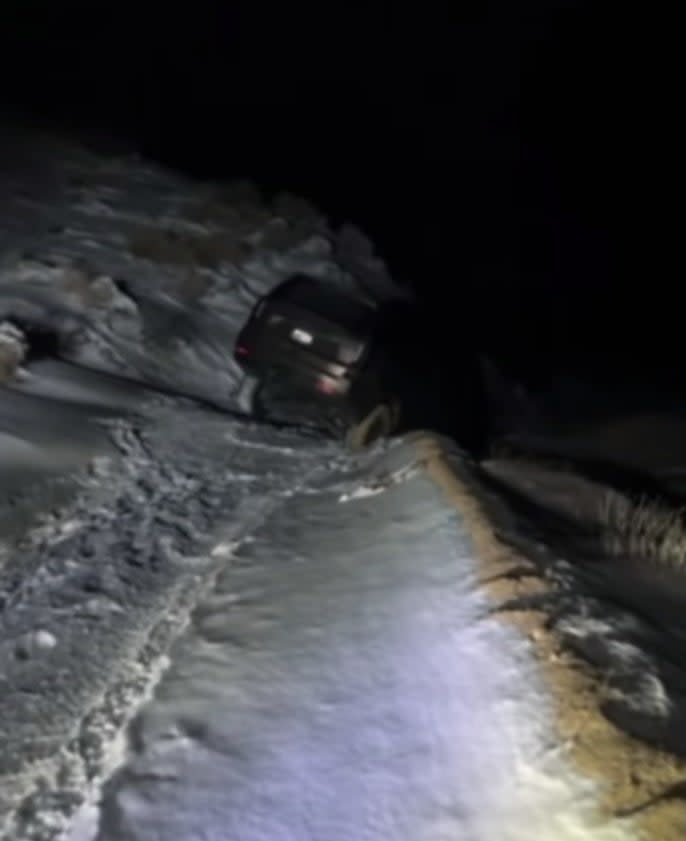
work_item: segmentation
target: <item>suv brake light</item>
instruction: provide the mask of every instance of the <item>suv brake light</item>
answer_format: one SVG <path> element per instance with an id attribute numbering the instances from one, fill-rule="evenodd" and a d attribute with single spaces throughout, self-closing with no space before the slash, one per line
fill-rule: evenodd
<path id="1" fill-rule="evenodd" d="M 337 379 L 323 375 L 316 380 L 316 387 L 319 392 L 329 395 L 342 394 L 348 390 L 349 382 L 343 379 Z"/>

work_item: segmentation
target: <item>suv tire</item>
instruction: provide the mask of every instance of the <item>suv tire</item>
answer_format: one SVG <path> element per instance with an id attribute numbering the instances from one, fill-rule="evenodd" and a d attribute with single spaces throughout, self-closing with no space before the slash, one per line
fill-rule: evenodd
<path id="1" fill-rule="evenodd" d="M 386 404 L 379 404 L 364 418 L 348 430 L 345 441 L 348 448 L 353 451 L 359 451 L 369 446 L 379 439 L 387 437 L 391 434 L 393 424 L 392 412 Z"/>
<path id="2" fill-rule="evenodd" d="M 251 417 L 258 417 L 260 414 L 260 402 L 259 397 L 262 384 L 260 379 L 254 376 L 246 375 L 240 385 L 237 395 L 237 402 L 240 410 Z"/>

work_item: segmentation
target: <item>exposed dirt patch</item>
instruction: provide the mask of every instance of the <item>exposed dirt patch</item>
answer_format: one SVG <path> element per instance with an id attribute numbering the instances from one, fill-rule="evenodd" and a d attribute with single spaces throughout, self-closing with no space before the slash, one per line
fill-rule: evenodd
<path id="1" fill-rule="evenodd" d="M 2 321 L 0 325 L 0 384 L 9 381 L 14 377 L 26 354 L 27 348 L 26 340 L 22 331 L 10 322 Z"/>
<path id="2" fill-rule="evenodd" d="M 82 267 L 73 266 L 65 268 L 59 283 L 64 292 L 73 297 L 86 308 L 108 308 L 114 301 L 118 293 L 117 289 L 112 279 L 104 275 L 98 276 Z"/>
<path id="3" fill-rule="evenodd" d="M 203 200 L 188 207 L 184 214 L 189 220 L 211 228 L 219 228 L 225 231 L 230 231 L 239 238 L 243 237 L 263 228 L 273 216 L 273 213 L 263 201 L 261 195 L 252 184 L 237 182 L 216 189 L 213 194 L 206 196 Z"/>
<path id="4" fill-rule="evenodd" d="M 223 263 L 240 264 L 251 254 L 252 246 L 234 232 L 226 232 L 199 234 L 156 227 L 139 227 L 130 238 L 130 252 L 137 257 L 168 265 L 187 267 L 190 271 L 195 266 L 216 268 Z"/>
<path id="5" fill-rule="evenodd" d="M 555 701 L 561 750 L 568 754 L 579 770 L 600 784 L 600 807 L 605 818 L 633 816 L 645 841 L 682 841 L 686 836 L 686 761 L 649 746 L 627 735 L 612 724 L 601 711 L 606 689 L 605 676 L 563 648 L 556 634 L 547 629 L 547 614 L 541 609 L 502 612 L 502 618 L 516 627 L 531 640 L 542 664 Z M 419 434 L 415 442 L 428 473 L 463 516 L 483 565 L 482 581 L 498 605 L 516 598 L 548 592 L 554 600 L 553 584 L 540 575 L 531 560 L 500 540 L 481 500 L 479 489 L 469 476 L 458 476 L 449 464 L 439 441 Z"/>

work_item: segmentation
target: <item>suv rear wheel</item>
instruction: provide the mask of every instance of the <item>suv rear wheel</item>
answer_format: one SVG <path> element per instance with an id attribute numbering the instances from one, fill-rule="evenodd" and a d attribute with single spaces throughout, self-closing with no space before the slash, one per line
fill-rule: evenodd
<path id="1" fill-rule="evenodd" d="M 345 441 L 348 448 L 354 451 L 358 451 L 367 447 L 380 438 L 388 437 L 391 433 L 393 425 L 393 420 L 391 409 L 386 404 L 379 404 L 364 418 L 348 430 Z"/>
<path id="2" fill-rule="evenodd" d="M 260 412 L 260 401 L 259 399 L 262 383 L 260 379 L 246 374 L 239 388 L 237 395 L 237 402 L 240 409 L 244 413 L 253 417 L 259 416 Z"/>
<path id="3" fill-rule="evenodd" d="M 391 425 L 391 433 L 396 432 L 400 424 L 402 417 L 402 408 L 400 400 L 398 398 L 394 398 L 390 403 Z"/>

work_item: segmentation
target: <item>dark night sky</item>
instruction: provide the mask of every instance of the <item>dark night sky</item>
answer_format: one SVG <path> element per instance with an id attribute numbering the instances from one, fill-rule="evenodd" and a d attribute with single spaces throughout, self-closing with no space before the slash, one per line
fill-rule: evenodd
<path id="1" fill-rule="evenodd" d="M 661 324 L 662 346 L 654 353 L 659 364 L 681 321 L 668 287 L 681 268 L 673 214 L 663 199 L 665 187 L 677 198 L 677 85 L 666 33 L 676 25 L 656 19 L 631 19 L 623 6 L 568 1 L 467 3 L 441 17 L 419 6 L 400 13 L 394 4 L 320 4 L 306 15 L 283 3 L 192 3 L 177 11 L 142 11 L 126 3 L 52 4 L 27 1 L 4 6 L 0 43 L 4 101 L 31 112 L 130 138 L 152 157 L 204 177 L 250 176 L 267 188 L 287 188 L 312 198 L 336 219 L 354 219 L 373 236 L 397 276 L 417 287 L 436 324 L 467 342 L 529 360 L 589 357 L 592 367 L 611 354 L 630 372 L 646 353 L 648 328 Z"/>

